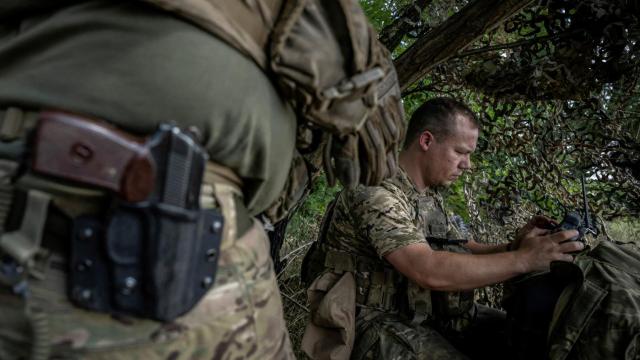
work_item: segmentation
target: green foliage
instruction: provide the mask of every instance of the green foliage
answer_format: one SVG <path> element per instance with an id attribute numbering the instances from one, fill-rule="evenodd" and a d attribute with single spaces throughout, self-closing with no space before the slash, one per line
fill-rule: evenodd
<path id="1" fill-rule="evenodd" d="M 640 220 L 636 219 L 622 218 L 608 223 L 607 230 L 611 239 L 622 242 L 634 242 L 640 244 Z"/>
<path id="2" fill-rule="evenodd" d="M 322 217 L 327 205 L 341 189 L 340 184 L 330 188 L 325 177 L 323 174 L 318 177 L 312 186 L 313 186 L 311 193 L 309 194 L 300 208 L 295 214 L 293 219 L 294 223 L 300 219 L 298 218 L 313 218 Z"/>
<path id="3" fill-rule="evenodd" d="M 379 32 L 383 27 L 392 23 L 400 8 L 410 1 L 369 0 L 360 0 L 360 3 L 365 13 L 370 20 L 375 29 Z"/>

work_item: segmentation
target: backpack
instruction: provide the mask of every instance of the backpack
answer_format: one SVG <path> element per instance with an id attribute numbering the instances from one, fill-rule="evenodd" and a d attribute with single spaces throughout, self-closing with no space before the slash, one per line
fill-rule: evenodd
<path id="1" fill-rule="evenodd" d="M 573 263 L 559 264 L 552 271 L 563 274 L 574 274 L 572 284 L 560 295 L 549 330 L 550 358 L 554 360 L 575 359 L 640 359 L 640 248 L 634 243 L 604 241 L 585 255 L 578 256 Z"/>
<path id="2" fill-rule="evenodd" d="M 532 276 L 511 286 L 511 305 L 508 309 L 510 321 L 518 322 L 512 330 L 525 331 L 520 337 L 525 340 L 515 342 L 517 359 L 541 359 L 548 358 L 554 360 L 577 359 L 640 359 L 640 248 L 632 243 L 604 241 L 588 252 L 576 256 L 574 263 L 554 262 L 549 273 Z M 517 350 L 522 343 L 526 348 Z M 537 334 L 542 329 L 542 339 Z"/>
<path id="3" fill-rule="evenodd" d="M 398 146 L 404 135 L 404 116 L 397 76 L 389 53 L 378 40 L 357 0 L 259 0 L 251 1 L 229 0 L 145 0 L 155 5 L 179 15 L 219 37 L 252 59 L 269 74 L 273 75 L 276 85 L 298 114 L 298 147 L 302 153 L 323 150 L 324 165 L 330 184 L 336 178 L 349 188 L 360 183 L 367 185 L 375 185 L 394 173 L 397 167 Z M 290 193 L 300 192 L 284 189 Z"/>

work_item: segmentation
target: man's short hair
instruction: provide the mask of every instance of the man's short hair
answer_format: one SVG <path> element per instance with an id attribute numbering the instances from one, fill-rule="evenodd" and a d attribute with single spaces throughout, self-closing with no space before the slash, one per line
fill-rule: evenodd
<path id="1" fill-rule="evenodd" d="M 475 127 L 479 127 L 477 119 L 475 115 L 468 106 L 452 98 L 442 97 L 431 99 L 423 103 L 413 114 L 409 122 L 405 139 L 404 148 L 406 148 L 426 130 L 430 131 L 434 136 L 444 138 L 450 135 L 454 130 L 455 120 L 458 115 L 468 118 Z"/>

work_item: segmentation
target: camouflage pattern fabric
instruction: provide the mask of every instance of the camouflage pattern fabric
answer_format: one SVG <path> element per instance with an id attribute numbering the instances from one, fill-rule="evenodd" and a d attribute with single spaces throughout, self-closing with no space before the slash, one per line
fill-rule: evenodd
<path id="1" fill-rule="evenodd" d="M 563 262 L 552 262 L 550 272 L 532 273 L 521 279 L 507 284 L 505 298 L 510 320 L 509 342 L 513 348 L 513 358 L 521 360 L 548 359 L 557 360 L 640 359 L 640 247 L 636 244 L 603 240 L 592 249 L 578 254 L 573 263 Z"/>
<path id="2" fill-rule="evenodd" d="M 552 273 L 557 277 L 574 279 L 560 297 L 555 309 L 549 337 L 550 343 L 549 358 L 555 360 L 571 359 L 576 360 L 617 359 L 631 360 L 640 359 L 640 247 L 633 243 L 619 243 L 603 241 L 590 252 L 577 256 L 574 263 L 552 264 Z"/>
<path id="3" fill-rule="evenodd" d="M 55 261 L 42 281 L 30 281 L 32 297 L 27 301 L 6 293 L 0 294 L 0 359 L 28 358 L 35 335 L 44 334 L 50 345 L 51 356 L 57 359 L 231 359 L 293 359 L 289 338 L 283 318 L 281 301 L 268 250 L 267 238 L 260 225 L 256 223 L 252 229 L 221 252 L 216 284 L 192 311 L 170 323 L 161 323 L 149 320 L 86 311 L 73 306 L 66 297 L 65 272 L 58 270 L 60 263 Z"/>
<path id="4" fill-rule="evenodd" d="M 468 359 L 511 359 L 506 352 L 504 345 L 504 313 L 486 306 L 478 305 L 473 316 L 472 326 L 464 332 L 448 333 L 437 331 L 432 327 L 421 325 L 413 325 L 405 321 L 398 321 L 398 317 L 392 314 L 374 313 L 363 316 L 356 329 L 360 336 L 357 346 L 352 355 L 352 359 Z"/>
<path id="5" fill-rule="evenodd" d="M 387 314 L 378 312 L 362 318 L 358 323 L 356 331 L 358 336 L 351 359 L 357 360 L 366 359 L 377 360 L 381 359 L 388 360 L 447 359 L 455 360 L 468 358 L 450 344 L 440 333 L 428 326 L 413 326 L 407 322 L 399 321 L 397 315 Z"/>
<path id="6" fill-rule="evenodd" d="M 378 258 L 382 262 L 381 258 L 392 251 L 411 244 L 425 242 L 424 225 L 424 218 L 420 217 L 417 205 L 421 198 L 427 196 L 438 196 L 435 192 L 428 189 L 424 192 L 418 192 L 404 171 L 400 169 L 395 176 L 384 181 L 380 186 L 368 187 L 360 186 L 353 190 L 341 192 L 338 198 L 333 219 L 327 231 L 326 246 L 333 249 L 372 258 Z"/>
<path id="7" fill-rule="evenodd" d="M 175 123 L 185 130 L 191 127 L 197 129 L 211 160 L 230 168 L 242 179 L 244 200 L 251 215 L 256 215 L 270 207 L 277 199 L 288 180 L 295 147 L 296 116 L 269 78 L 253 61 L 210 33 L 178 17 L 145 3 L 136 1 L 118 2 L 106 0 L 52 2 L 44 6 L 37 0 L 26 0 L 4 4 L 0 10 L 0 85 L 0 111 L 12 105 L 29 110 L 60 109 L 108 121 L 122 129 L 139 135 L 152 134 L 160 123 Z"/>
<path id="8" fill-rule="evenodd" d="M 389 266 L 383 258 L 387 253 L 411 244 L 424 242 L 427 235 L 440 237 L 461 238 L 461 234 L 448 220 L 441 195 L 436 191 L 428 189 L 424 192 L 418 192 L 404 170 L 400 169 L 396 175 L 376 187 L 359 187 L 341 192 L 337 199 L 333 218 L 328 228 L 325 247 L 370 259 L 379 262 L 380 267 Z M 361 359 L 375 358 L 392 359 L 451 359 L 464 358 L 461 352 L 455 348 L 434 328 L 424 324 L 412 324 L 410 314 L 404 309 L 375 309 L 361 306 L 356 322 L 356 338 L 352 358 Z M 437 316 L 429 322 L 440 330 L 449 330 L 453 334 L 465 329 L 474 321 L 473 293 L 465 297 L 455 293 L 439 293 L 432 299 L 439 299 L 437 308 L 445 309 L 446 318 Z M 408 281 L 408 287 L 404 296 L 408 299 L 410 310 L 417 310 L 410 304 L 419 301 L 428 302 L 431 309 L 432 292 Z M 459 246 L 446 245 L 437 249 L 451 251 L 467 251 Z M 356 279 L 362 278 L 357 274 Z"/>

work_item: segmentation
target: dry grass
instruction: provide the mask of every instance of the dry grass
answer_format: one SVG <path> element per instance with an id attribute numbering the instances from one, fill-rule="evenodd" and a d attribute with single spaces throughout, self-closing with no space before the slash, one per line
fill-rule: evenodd
<path id="1" fill-rule="evenodd" d="M 306 290 L 300 285 L 300 267 L 304 256 L 311 242 L 316 239 L 322 214 L 318 218 L 306 217 L 299 215 L 295 215 L 288 229 L 284 245 L 281 251 L 282 259 L 286 259 L 286 264 L 284 268 L 278 275 L 278 280 L 283 300 L 285 318 L 296 355 L 300 359 L 305 359 L 306 355 L 300 350 L 300 344 L 308 318 L 308 309 L 306 305 Z"/>

